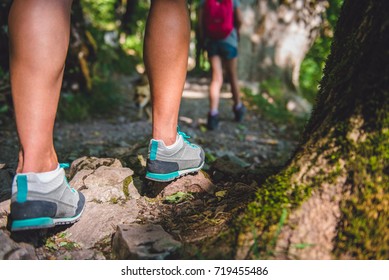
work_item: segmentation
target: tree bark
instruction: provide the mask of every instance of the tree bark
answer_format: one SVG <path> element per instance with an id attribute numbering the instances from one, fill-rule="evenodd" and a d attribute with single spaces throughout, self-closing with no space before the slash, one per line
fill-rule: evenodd
<path id="1" fill-rule="evenodd" d="M 239 240 L 246 246 L 241 246 L 238 252 L 239 257 L 257 258 L 306 259 L 388 259 L 389 255 L 389 152 L 389 95 L 388 91 L 389 65 L 387 47 L 389 43 L 389 3 L 385 0 L 375 0 L 357 1 L 347 0 L 344 4 L 338 23 L 330 55 L 327 61 L 316 104 L 310 120 L 306 127 L 300 146 L 282 172 L 269 178 L 258 191 L 256 200 L 249 206 L 249 210 L 243 220 L 244 229 Z"/>

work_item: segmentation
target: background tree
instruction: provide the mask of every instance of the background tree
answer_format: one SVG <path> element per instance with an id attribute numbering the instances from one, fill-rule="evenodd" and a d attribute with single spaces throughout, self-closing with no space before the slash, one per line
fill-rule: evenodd
<path id="1" fill-rule="evenodd" d="M 240 34 L 239 53 L 239 76 L 242 81 L 258 83 L 260 94 L 249 100 L 258 104 L 260 109 L 266 114 L 270 111 L 278 111 L 274 116 L 283 115 L 289 118 L 289 111 L 306 118 L 311 111 L 324 65 L 324 59 L 328 56 L 332 35 L 333 24 L 337 18 L 342 0 L 300 0 L 296 1 L 282 0 L 241 0 L 241 8 L 243 15 L 243 23 Z M 196 64 L 203 66 L 205 61 L 200 57 L 201 52 L 197 46 Z M 197 27 L 196 17 L 193 17 L 193 27 Z M 198 5 L 198 1 L 194 1 L 194 6 Z M 259 89 L 254 88 L 254 95 Z"/>
<path id="2" fill-rule="evenodd" d="M 275 0 L 242 0 L 242 7 L 244 22 L 241 33 L 240 51 L 240 77 L 245 80 L 259 80 L 261 81 L 277 77 L 286 85 L 288 89 L 295 92 L 299 84 L 299 80 L 300 66 L 305 56 L 317 37 L 324 20 L 323 16 L 329 1 L 321 0 L 317 1 L 309 0 L 299 0 L 295 1 L 285 0 L 281 1 Z"/>
<path id="3" fill-rule="evenodd" d="M 314 111 L 305 131 L 300 147 L 281 173 L 271 177 L 259 188 L 255 202 L 249 205 L 249 210 L 244 220 L 245 227 L 240 236 L 240 241 L 248 245 L 237 253 L 240 257 L 259 258 L 257 257 L 312 259 L 350 258 L 354 259 L 387 259 L 389 255 L 389 203 L 389 95 L 388 91 L 389 67 L 387 47 L 389 43 L 389 4 L 386 0 L 348 1 L 344 3 L 337 27 L 330 57 L 328 59 Z"/>

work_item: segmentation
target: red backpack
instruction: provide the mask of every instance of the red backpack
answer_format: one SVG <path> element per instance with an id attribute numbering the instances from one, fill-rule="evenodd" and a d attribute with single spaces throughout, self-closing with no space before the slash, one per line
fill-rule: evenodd
<path id="1" fill-rule="evenodd" d="M 234 19 L 233 0 L 205 0 L 204 7 L 204 24 L 205 32 L 208 37 L 212 39 L 224 39 L 230 34 L 234 27 Z"/>

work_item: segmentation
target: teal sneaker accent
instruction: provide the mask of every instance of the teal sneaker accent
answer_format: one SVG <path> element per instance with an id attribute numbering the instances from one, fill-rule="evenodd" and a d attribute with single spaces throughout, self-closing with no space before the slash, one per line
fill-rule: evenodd
<path id="1" fill-rule="evenodd" d="M 147 161 L 146 172 L 146 178 L 150 180 L 164 182 L 171 181 L 177 178 L 190 173 L 194 173 L 200 170 L 204 164 L 204 151 L 197 145 L 190 143 L 189 140 L 190 136 L 183 132 L 178 127 L 177 132 L 177 140 L 173 148 L 166 147 L 163 141 L 152 139 L 149 145 L 149 157 Z"/>
<path id="2" fill-rule="evenodd" d="M 27 199 L 27 191 L 28 193 L 27 184 L 27 176 L 25 175 L 21 175 L 17 177 L 17 188 L 18 190 L 16 200 L 17 202 L 22 203 L 26 201 Z"/>
<path id="3" fill-rule="evenodd" d="M 147 171 L 146 174 L 146 178 L 150 179 L 151 180 L 163 182 L 171 181 L 180 176 L 179 172 L 177 171 L 170 173 L 164 174 L 152 173 Z"/>
<path id="4" fill-rule="evenodd" d="M 153 141 L 153 139 L 151 143 L 150 154 L 150 160 L 155 160 L 157 155 L 158 146 L 158 142 L 157 141 Z"/>
<path id="5" fill-rule="evenodd" d="M 49 228 L 54 226 L 54 223 L 52 218 L 46 217 L 41 217 L 43 218 L 39 218 L 22 220 L 13 221 L 12 223 L 11 230 L 13 231 L 22 230 L 26 228 L 32 229 L 33 228 Z"/>

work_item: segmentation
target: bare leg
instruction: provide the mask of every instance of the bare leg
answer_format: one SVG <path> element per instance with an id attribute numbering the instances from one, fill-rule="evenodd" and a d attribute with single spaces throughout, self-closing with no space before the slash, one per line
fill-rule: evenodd
<path id="1" fill-rule="evenodd" d="M 69 42 L 71 0 L 57 0 L 53 1 L 39 0 L 14 0 L 12 6 L 9 17 L 9 24 L 11 51 L 10 56 L 11 80 L 17 127 L 21 148 L 17 172 L 43 172 L 55 169 L 59 165 L 53 143 L 53 130 L 62 80 L 65 60 Z"/>
<path id="2" fill-rule="evenodd" d="M 238 81 L 237 66 L 237 58 L 234 58 L 230 60 L 226 60 L 226 64 L 227 74 L 229 75 L 231 88 L 232 93 L 233 97 L 234 105 L 235 106 L 241 103 L 241 99 Z"/>
<path id="3" fill-rule="evenodd" d="M 210 86 L 210 96 L 209 94 L 210 102 L 210 111 L 217 111 L 219 106 L 220 92 L 221 88 L 223 84 L 223 73 L 222 62 L 221 57 L 217 56 L 213 56 L 210 58 L 212 73 L 212 78 Z"/>
<path id="4" fill-rule="evenodd" d="M 181 98 L 186 76 L 190 34 L 190 26 L 186 0 L 152 0 L 146 29 L 144 51 L 144 59 L 153 98 L 153 138 L 164 141 L 166 145 L 172 145 L 176 140 L 179 109 Z"/>

